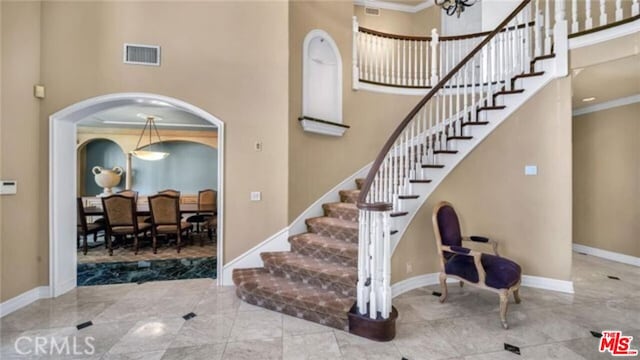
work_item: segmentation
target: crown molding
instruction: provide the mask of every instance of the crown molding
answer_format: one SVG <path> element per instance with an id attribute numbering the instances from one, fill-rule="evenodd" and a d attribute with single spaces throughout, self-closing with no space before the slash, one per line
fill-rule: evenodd
<path id="1" fill-rule="evenodd" d="M 591 113 L 605 110 L 613 108 L 632 104 L 640 102 L 640 94 L 636 94 L 631 96 L 620 98 L 605 102 L 575 109 L 572 113 L 573 117 L 587 114 Z"/>
<path id="2" fill-rule="evenodd" d="M 410 5 L 381 0 L 354 0 L 353 3 L 359 6 L 376 8 L 397 11 L 411 13 L 416 13 L 423 10 L 435 5 L 434 0 L 427 0 L 420 3 L 416 5 Z"/>

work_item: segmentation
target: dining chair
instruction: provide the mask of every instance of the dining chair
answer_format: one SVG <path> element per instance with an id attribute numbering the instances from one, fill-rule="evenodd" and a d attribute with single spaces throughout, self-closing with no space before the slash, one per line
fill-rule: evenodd
<path id="1" fill-rule="evenodd" d="M 116 194 L 110 196 L 102 198 L 103 210 L 104 210 L 106 227 L 106 240 L 108 243 L 109 255 L 113 255 L 112 236 L 116 236 L 124 238 L 127 235 L 132 235 L 134 240 L 134 251 L 137 256 L 139 248 L 139 233 L 146 239 L 146 234 L 151 228 L 150 224 L 138 221 L 135 197 L 127 196 Z"/>
<path id="2" fill-rule="evenodd" d="M 198 191 L 197 206 L 197 210 L 196 214 L 188 217 L 186 221 L 192 224 L 196 224 L 196 232 L 200 233 L 200 226 L 202 223 L 204 229 L 210 229 L 205 225 L 214 217 L 216 216 L 217 191 L 210 189 L 206 189 Z M 204 238 L 200 235 L 200 245 L 204 247 Z M 211 232 L 212 231 L 208 230 L 209 239 L 212 239 Z"/>
<path id="3" fill-rule="evenodd" d="M 134 198 L 137 204 L 138 200 L 138 191 L 135 191 L 130 189 L 127 189 L 117 192 L 117 194 L 125 196 L 135 197 Z"/>
<path id="4" fill-rule="evenodd" d="M 190 223 L 182 221 L 179 206 L 179 197 L 166 194 L 159 194 L 148 197 L 152 223 L 152 232 L 153 250 L 154 254 L 157 253 L 157 234 L 175 234 L 177 238 L 177 252 L 180 253 L 182 242 L 182 235 L 184 231 L 187 235 L 192 226 Z"/>
<path id="5" fill-rule="evenodd" d="M 83 250 L 83 254 L 86 255 L 88 251 L 88 241 L 87 239 L 89 235 L 93 235 L 93 241 L 96 242 L 97 238 L 99 232 L 105 229 L 104 224 L 100 222 L 88 223 L 87 218 L 84 211 L 84 205 L 81 197 L 77 197 L 77 246 L 80 247 L 80 239 L 82 236 L 83 244 L 82 243 Z"/>
<path id="6" fill-rule="evenodd" d="M 441 304 L 446 300 L 448 294 L 446 279 L 450 277 L 460 280 L 461 286 L 465 283 L 500 294 L 500 318 L 504 329 L 508 329 L 508 323 L 506 318 L 509 294 L 513 293 L 515 302 L 520 304 L 519 290 L 521 282 L 521 267 L 516 263 L 508 259 L 499 256 L 497 249 L 498 244 L 495 240 L 479 236 L 462 237 L 458 217 L 453 207 L 449 202 L 442 201 L 434 208 L 432 218 L 440 266 L 439 280 L 442 289 L 440 299 Z M 480 252 L 462 246 L 463 242 L 487 244 L 492 246 L 493 254 Z"/>
<path id="7" fill-rule="evenodd" d="M 157 192 L 159 193 L 157 194 L 165 194 L 180 197 L 181 193 L 180 191 L 172 189 L 165 189 Z"/>

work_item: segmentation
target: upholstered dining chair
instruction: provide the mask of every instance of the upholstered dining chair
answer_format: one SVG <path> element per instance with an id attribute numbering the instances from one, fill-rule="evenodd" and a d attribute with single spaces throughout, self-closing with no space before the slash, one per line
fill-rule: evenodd
<path id="1" fill-rule="evenodd" d="M 520 304 L 519 290 L 521 282 L 521 267 L 513 261 L 499 256 L 497 250 L 498 243 L 494 240 L 478 236 L 462 237 L 458 217 L 453 207 L 450 203 L 443 201 L 435 205 L 432 218 L 436 241 L 440 267 L 439 279 L 442 290 L 439 302 L 444 302 L 447 298 L 448 293 L 446 279 L 450 277 L 460 280 L 461 286 L 465 283 L 498 293 L 500 301 L 500 319 L 504 328 L 508 330 L 508 323 L 506 318 L 509 294 L 513 293 L 515 302 Z M 463 241 L 488 244 L 492 246 L 493 254 L 484 253 L 462 246 Z"/>
<path id="2" fill-rule="evenodd" d="M 108 244 L 109 255 L 113 255 L 112 236 L 118 236 L 124 239 L 126 235 L 132 235 L 134 239 L 134 251 L 137 256 L 139 248 L 139 234 L 143 234 L 143 237 L 146 238 L 146 233 L 151 229 L 151 225 L 143 222 L 139 222 L 136 209 L 136 202 L 134 197 L 116 194 L 107 197 L 103 197 L 102 201 L 106 225 L 106 240 Z"/>
<path id="3" fill-rule="evenodd" d="M 212 232 L 208 224 L 213 217 L 217 216 L 216 212 L 217 208 L 216 206 L 217 200 L 217 191 L 210 189 L 206 189 L 198 191 L 197 205 L 198 209 L 195 215 L 190 216 L 185 220 L 192 224 L 196 224 L 196 232 L 200 233 L 200 225 L 203 224 L 203 229 L 207 229 L 208 231 L 209 238 L 212 239 Z M 200 235 L 200 245 L 204 247 L 204 238 Z"/>
<path id="4" fill-rule="evenodd" d="M 177 238 L 177 252 L 180 253 L 183 233 L 188 233 L 192 226 L 190 223 L 181 220 L 179 205 L 179 197 L 166 194 L 157 194 L 148 198 L 151 213 L 152 225 L 153 253 L 157 253 L 157 234 L 175 234 Z"/>
<path id="5" fill-rule="evenodd" d="M 82 198 L 78 197 L 77 200 L 77 210 L 78 214 L 77 225 L 77 236 L 78 248 L 80 245 L 80 238 L 82 237 L 83 242 L 82 246 L 83 250 L 83 254 L 86 255 L 88 251 L 88 246 L 87 239 L 89 235 L 93 235 L 93 241 L 95 242 L 97 238 L 99 232 L 105 229 L 104 223 L 100 222 L 88 223 L 87 218 L 84 211 L 84 205 L 82 201 Z"/>
<path id="6" fill-rule="evenodd" d="M 180 191 L 172 189 L 165 189 L 157 192 L 159 193 L 157 194 L 166 194 L 168 195 L 180 197 L 181 193 Z"/>
<path id="7" fill-rule="evenodd" d="M 137 204 L 138 200 L 138 191 L 128 189 L 126 189 L 124 190 L 117 192 L 117 194 L 125 196 L 135 197 L 134 198 Z"/>

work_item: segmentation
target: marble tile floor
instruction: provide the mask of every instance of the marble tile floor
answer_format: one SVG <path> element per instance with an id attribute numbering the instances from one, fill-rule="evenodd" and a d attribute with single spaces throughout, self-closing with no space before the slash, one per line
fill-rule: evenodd
<path id="1" fill-rule="evenodd" d="M 86 287 L 80 287 L 58 298 L 41 300 L 0 319 L 0 359 L 52 358 L 57 359 L 399 359 L 498 359 L 608 359 L 613 357 L 597 352 L 598 341 L 589 332 L 616 328 L 634 337 L 632 347 L 640 349 L 640 268 L 574 253 L 573 276 L 576 293 L 572 295 L 530 288 L 522 288 L 522 304 L 511 304 L 508 316 L 511 328 L 505 331 L 501 328 L 498 315 L 498 298 L 495 294 L 452 284 L 448 301 L 442 305 L 432 293 L 439 287 L 431 286 L 414 290 L 393 299 L 400 314 L 397 325 L 397 338 L 391 342 L 378 343 L 313 323 L 243 303 L 237 298 L 233 287 L 217 287 L 213 279 L 200 279 Z M 36 356 L 34 346 L 28 339 L 42 338 L 46 350 L 50 343 L 60 344 L 69 339 L 69 354 Z M 520 347 L 521 356 L 503 350 L 504 342 Z M 92 320 L 92 325 L 78 331 L 75 325 Z M 22 356 L 15 351 L 16 339 L 19 351 L 32 353 Z M 183 316 L 191 312 L 197 315 L 186 321 Z M 608 279 L 608 275 L 617 276 L 620 280 Z"/>

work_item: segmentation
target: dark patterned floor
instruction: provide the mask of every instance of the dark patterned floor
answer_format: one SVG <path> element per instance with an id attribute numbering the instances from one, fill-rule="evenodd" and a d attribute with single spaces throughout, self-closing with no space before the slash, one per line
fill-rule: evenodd
<path id="1" fill-rule="evenodd" d="M 152 281 L 175 280 L 203 278 L 211 278 L 215 279 L 217 275 L 217 261 L 215 257 L 205 257 L 201 258 L 154 260 L 148 261 L 144 260 L 125 262 L 93 263 L 77 264 L 77 286 L 83 286 L 112 284 L 133 283 Z"/>

